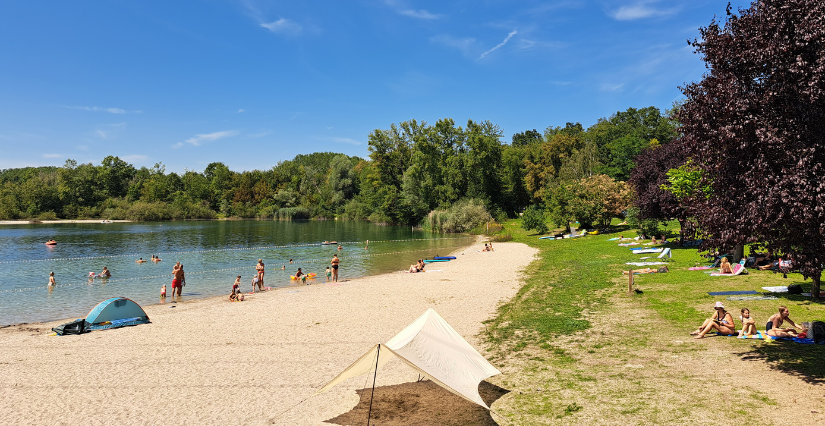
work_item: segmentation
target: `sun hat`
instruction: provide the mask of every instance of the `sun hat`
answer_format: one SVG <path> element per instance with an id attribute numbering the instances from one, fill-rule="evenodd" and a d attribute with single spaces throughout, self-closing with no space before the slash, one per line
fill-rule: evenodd
<path id="1" fill-rule="evenodd" d="M 715 308 L 724 308 L 724 306 L 722 302 L 721 301 L 717 301 L 715 304 Z"/>

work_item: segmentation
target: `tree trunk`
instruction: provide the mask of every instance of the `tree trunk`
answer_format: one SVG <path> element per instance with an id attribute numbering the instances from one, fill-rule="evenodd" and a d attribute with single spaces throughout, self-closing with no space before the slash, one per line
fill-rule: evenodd
<path id="1" fill-rule="evenodd" d="M 811 295 L 812 299 L 817 300 L 821 299 L 820 298 L 820 286 L 821 272 L 811 277 L 812 279 L 812 288 Z"/>
<path id="2" fill-rule="evenodd" d="M 685 233 L 685 220 L 681 219 L 677 219 L 680 225 L 679 240 L 679 245 L 680 247 L 684 247 Z"/>
<path id="3" fill-rule="evenodd" d="M 744 256 L 744 244 L 737 244 L 734 249 L 733 254 L 734 260 L 730 263 L 736 264 L 740 262 Z"/>

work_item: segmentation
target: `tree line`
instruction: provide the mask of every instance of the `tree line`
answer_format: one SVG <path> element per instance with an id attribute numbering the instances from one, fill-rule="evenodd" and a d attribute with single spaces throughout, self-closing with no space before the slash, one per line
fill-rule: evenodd
<path id="1" fill-rule="evenodd" d="M 628 197 L 624 183 L 633 168 L 633 158 L 643 150 L 675 137 L 676 124 L 656 107 L 620 111 L 585 129 L 580 123 L 568 123 L 563 127 L 548 127 L 541 133 L 534 129 L 515 134 L 508 143 L 495 123 L 469 120 L 463 128 L 447 117 L 432 124 L 410 120 L 372 131 L 369 136 L 369 159 L 328 152 L 314 153 L 279 162 L 272 169 L 235 172 L 219 161 L 209 164 L 203 171 L 167 172 L 162 164 L 137 168 L 115 156 L 106 156 L 99 165 L 79 163 L 70 159 L 61 167 L 32 167 L 0 170 L 0 220 L 23 219 L 92 218 L 146 220 L 206 219 L 224 217 L 279 219 L 339 218 L 367 220 L 378 223 L 423 225 L 442 230 L 464 230 L 486 220 L 513 218 L 531 204 L 546 207 L 559 226 L 573 219 L 590 223 L 601 223 L 625 209 Z"/>

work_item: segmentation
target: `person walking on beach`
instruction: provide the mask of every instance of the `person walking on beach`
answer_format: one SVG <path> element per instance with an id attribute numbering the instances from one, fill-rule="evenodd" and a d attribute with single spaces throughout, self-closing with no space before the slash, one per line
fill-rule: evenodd
<path id="1" fill-rule="evenodd" d="M 265 268 L 264 264 L 260 258 L 256 267 L 258 282 L 259 288 L 263 286 L 264 284 L 264 278 Z"/>
<path id="2" fill-rule="evenodd" d="M 331 261 L 332 271 L 332 281 L 334 282 L 338 282 L 338 277 L 339 271 L 338 273 L 339 265 L 340 261 L 337 254 L 336 253 Z"/>

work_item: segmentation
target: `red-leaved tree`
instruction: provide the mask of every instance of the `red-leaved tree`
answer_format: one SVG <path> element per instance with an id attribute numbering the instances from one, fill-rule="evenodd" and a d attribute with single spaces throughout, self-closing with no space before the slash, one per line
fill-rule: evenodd
<path id="1" fill-rule="evenodd" d="M 687 98 L 678 116 L 686 145 L 695 165 L 702 170 L 704 182 L 712 188 L 710 197 L 698 197 L 692 200 L 696 219 L 708 236 L 705 247 L 729 247 L 749 241 L 765 242 L 770 249 L 793 254 L 802 274 L 813 279 L 813 296 L 818 297 L 825 253 L 825 98 L 825 3 L 821 0 L 761 0 L 736 14 L 730 14 L 722 26 L 714 20 L 708 27 L 700 29 L 702 39 L 691 42 L 706 63 L 708 70 L 701 82 L 689 84 L 682 89 Z"/>
<path id="2" fill-rule="evenodd" d="M 677 219 L 684 231 L 687 213 L 673 193 L 663 189 L 663 185 L 669 185 L 667 173 L 670 169 L 678 168 L 686 163 L 684 144 L 679 138 L 663 145 L 644 149 L 634 160 L 635 166 L 631 173 L 628 181 L 633 193 L 632 199 L 634 206 L 639 209 L 639 219 L 653 219 L 662 220 Z"/>

